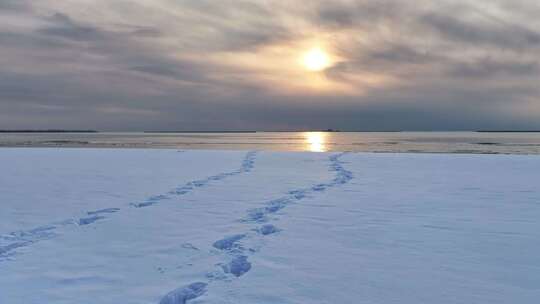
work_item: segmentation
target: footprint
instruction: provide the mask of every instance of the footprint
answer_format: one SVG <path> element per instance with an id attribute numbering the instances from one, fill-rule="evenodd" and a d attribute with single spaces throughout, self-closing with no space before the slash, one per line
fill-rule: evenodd
<path id="1" fill-rule="evenodd" d="M 162 194 L 158 195 L 155 195 L 150 197 L 148 200 L 155 201 L 163 200 L 168 199 L 170 198 L 166 195 Z"/>
<path id="2" fill-rule="evenodd" d="M 131 205 L 135 207 L 136 208 L 142 208 L 150 206 L 155 204 L 158 202 L 152 201 L 144 201 L 146 202 L 138 203 L 132 203 Z"/>
<path id="3" fill-rule="evenodd" d="M 94 216 L 84 218 L 80 218 L 78 222 L 80 226 L 91 224 L 99 220 L 104 219 L 106 218 L 103 216 L 94 215 Z"/>
<path id="4" fill-rule="evenodd" d="M 7 256 L 10 252 L 11 251 L 18 248 L 27 246 L 28 245 L 32 242 L 29 241 L 26 241 L 22 242 L 17 242 L 4 246 L 0 247 L 0 257 L 5 256 Z"/>
<path id="5" fill-rule="evenodd" d="M 294 197 L 294 198 L 298 200 L 303 199 L 306 195 L 306 191 L 304 190 L 293 190 L 288 193 Z"/>
<path id="6" fill-rule="evenodd" d="M 247 256 L 241 255 L 243 256 L 238 256 L 233 258 L 227 265 L 223 265 L 222 267 L 224 272 L 226 273 L 230 273 L 236 276 L 237 277 L 239 277 L 248 272 L 251 268 L 251 263 L 247 260 Z"/>
<path id="7" fill-rule="evenodd" d="M 194 250 L 198 251 L 199 249 L 190 243 L 184 243 L 180 246 L 183 248 L 187 249 Z"/>
<path id="8" fill-rule="evenodd" d="M 169 196 L 165 195 L 161 194 L 163 195 L 155 195 L 150 197 L 145 201 L 141 203 L 132 203 L 131 205 L 137 208 L 147 207 L 158 203 L 162 200 L 170 199 L 169 198 Z"/>
<path id="9" fill-rule="evenodd" d="M 191 187 L 180 187 L 174 190 L 169 192 L 169 194 L 182 195 L 189 193 L 192 189 Z"/>
<path id="10" fill-rule="evenodd" d="M 90 211 L 86 213 L 89 215 L 96 215 L 104 213 L 114 213 L 120 211 L 120 209 L 118 208 L 105 208 L 107 209 L 102 209 L 94 211 Z"/>
<path id="11" fill-rule="evenodd" d="M 275 233 L 279 231 L 275 226 L 271 224 L 261 226 L 257 231 L 261 234 L 263 235 L 267 235 Z"/>
<path id="12" fill-rule="evenodd" d="M 207 283 L 200 282 L 196 282 L 191 284 L 174 290 L 170 292 L 162 298 L 159 304 L 185 304 L 189 300 L 191 300 L 201 296 L 207 291 Z"/>
<path id="13" fill-rule="evenodd" d="M 280 199 L 274 200 L 269 202 L 267 207 L 265 207 L 265 211 L 269 213 L 274 213 L 284 208 L 289 204 L 291 203 L 291 200 L 287 198 L 282 198 Z"/>
<path id="14" fill-rule="evenodd" d="M 207 181 L 205 180 L 200 180 L 196 181 L 193 181 L 188 184 L 194 187 L 202 187 L 206 185 L 207 183 Z"/>
<path id="15" fill-rule="evenodd" d="M 319 184 L 312 187 L 312 189 L 313 191 L 320 192 L 325 190 L 327 186 L 324 184 Z"/>
<path id="16" fill-rule="evenodd" d="M 260 223 L 267 221 L 266 214 L 267 213 L 263 210 L 265 209 L 254 209 L 249 211 L 247 219 L 244 221 L 250 221 Z"/>
<path id="17" fill-rule="evenodd" d="M 240 240 L 246 236 L 245 234 L 236 234 L 238 235 L 233 235 L 220 240 L 216 241 L 213 243 L 213 247 L 214 247 L 221 250 L 231 250 L 234 248 L 238 248 L 239 246 L 236 242 Z"/>

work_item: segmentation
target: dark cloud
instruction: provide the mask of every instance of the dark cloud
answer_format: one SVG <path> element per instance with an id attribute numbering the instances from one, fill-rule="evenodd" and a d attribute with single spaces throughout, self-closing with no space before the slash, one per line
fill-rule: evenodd
<path id="1" fill-rule="evenodd" d="M 24 2 L 26 1 L 14 0 L 0 0 L 0 10 L 18 10 L 27 9 L 28 7 L 27 3 Z"/>
<path id="2" fill-rule="evenodd" d="M 345 2 L 341 1 L 321 1 L 317 8 L 317 12 L 314 17 L 315 22 L 323 25 L 338 28 L 345 28 L 361 26 L 370 26 L 374 28 L 381 24 L 378 22 L 388 22 L 392 24 L 400 18 L 404 18 L 411 13 L 408 6 L 401 1 L 390 0 L 374 1 L 361 1 L 349 1 Z"/>
<path id="3" fill-rule="evenodd" d="M 154 38 L 162 36 L 162 32 L 160 30 L 153 27 L 145 26 L 140 26 L 138 27 L 133 27 L 132 31 L 131 33 L 136 36 L 145 37 L 149 37 Z"/>
<path id="4" fill-rule="evenodd" d="M 165 77 L 184 81 L 199 82 L 206 80 L 204 68 L 191 63 L 183 62 L 169 62 L 164 61 L 160 62 L 154 62 L 150 64 L 130 67 L 127 69 L 141 73 Z"/>
<path id="5" fill-rule="evenodd" d="M 99 40 L 104 38 L 104 33 L 98 29 L 94 27 L 81 25 L 73 21 L 68 15 L 57 13 L 49 18 L 54 25 L 47 27 L 39 29 L 38 32 L 45 35 L 54 36 L 77 41 L 94 41 Z"/>
<path id="6" fill-rule="evenodd" d="M 446 39 L 466 43 L 472 45 L 485 44 L 499 48 L 504 49 L 512 48 L 523 49 L 540 46 L 540 33 L 517 25 L 499 20 L 495 20 L 491 19 L 489 23 L 474 23 L 470 21 L 461 20 L 455 17 L 438 12 L 424 15 L 420 20 L 426 25 L 440 34 Z"/>
<path id="7" fill-rule="evenodd" d="M 508 77 L 531 76 L 540 75 L 539 63 L 535 61 L 518 61 L 514 60 L 498 61 L 488 58 L 484 58 L 479 60 L 471 62 L 461 62 L 450 66 L 450 74 L 457 77 L 478 78 L 506 76 Z"/>

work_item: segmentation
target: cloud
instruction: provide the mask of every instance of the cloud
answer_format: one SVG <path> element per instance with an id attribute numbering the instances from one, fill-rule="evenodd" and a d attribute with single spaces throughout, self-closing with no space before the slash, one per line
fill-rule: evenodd
<path id="1" fill-rule="evenodd" d="M 98 40 L 103 39 L 104 34 L 96 28 L 88 26 L 84 26 L 76 23 L 72 21 L 70 17 L 64 14 L 57 13 L 49 18 L 55 25 L 39 29 L 38 32 L 45 35 L 55 36 L 71 40 L 80 41 L 94 41 Z"/>
<path id="2" fill-rule="evenodd" d="M 1 1 L 0 2 L 0 10 L 20 10 L 25 9 L 29 6 L 24 2 L 26 1 L 12 0 L 3 0 Z"/>
<path id="3" fill-rule="evenodd" d="M 452 16 L 446 15 L 442 15 L 440 12 L 425 14 L 420 21 L 441 35 L 442 38 L 473 45 L 483 44 L 503 49 L 518 49 L 537 48 L 540 44 L 540 33 L 529 29 L 523 26 L 505 22 L 502 20 L 492 18 L 489 23 L 484 23 L 461 20 Z"/>
<path id="4" fill-rule="evenodd" d="M 0 128 L 72 128 L 116 130 L 160 130 L 317 129 L 336 128 L 346 130 L 452 130 L 520 127 L 533 129 L 540 128 L 540 92 L 538 88 L 539 70 L 540 23 L 533 12 L 540 12 L 540 5 L 527 1 L 416 1 L 414 5 L 404 1 L 391 0 L 373 1 L 353 0 L 327 1 L 183 1 L 103 0 L 71 2 L 16 0 L 0 0 Z M 336 57 L 334 66 L 319 75 L 305 71 L 298 62 L 302 52 L 316 45 L 322 46 Z"/>
<path id="5" fill-rule="evenodd" d="M 517 77 L 536 76 L 540 74 L 540 66 L 538 62 L 534 61 L 523 61 L 515 60 L 497 61 L 489 58 L 483 58 L 479 60 L 470 62 L 463 62 L 457 63 L 450 67 L 450 74 L 457 77 L 478 78 L 486 78 L 502 76 L 503 77 Z"/>

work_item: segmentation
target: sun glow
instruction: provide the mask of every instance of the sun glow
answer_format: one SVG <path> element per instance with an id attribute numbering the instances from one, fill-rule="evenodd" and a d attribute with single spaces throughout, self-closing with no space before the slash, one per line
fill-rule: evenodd
<path id="1" fill-rule="evenodd" d="M 307 143 L 307 150 L 311 151 L 312 152 L 322 152 L 326 151 L 326 134 L 321 132 L 307 132 L 306 131 L 305 136 Z"/>
<path id="2" fill-rule="evenodd" d="M 329 67 L 330 67 L 331 63 L 328 54 L 323 50 L 319 48 L 313 48 L 306 53 L 305 53 L 302 59 L 302 62 L 305 67 L 306 68 L 311 71 L 321 71 Z"/>
<path id="3" fill-rule="evenodd" d="M 360 81 L 366 81 L 361 77 L 344 70 L 334 74 L 325 72 L 332 67 L 347 60 L 335 52 L 333 46 L 322 39 L 318 40 L 295 41 L 281 44 L 264 45 L 253 51 L 237 52 L 220 52 L 212 55 L 202 54 L 193 55 L 189 60 L 196 60 L 202 64 L 210 62 L 217 66 L 234 71 L 249 71 L 249 73 L 240 73 L 234 76 L 250 85 L 267 89 L 273 93 L 292 95 L 301 94 L 317 95 L 318 96 L 338 93 L 342 95 L 355 94 L 364 90 L 364 85 L 357 85 L 356 81 L 348 81 L 353 76 L 358 76 Z M 218 81 L 230 82 L 230 73 L 223 74 L 217 73 L 208 76 Z M 186 61 L 185 54 L 178 58 Z"/>

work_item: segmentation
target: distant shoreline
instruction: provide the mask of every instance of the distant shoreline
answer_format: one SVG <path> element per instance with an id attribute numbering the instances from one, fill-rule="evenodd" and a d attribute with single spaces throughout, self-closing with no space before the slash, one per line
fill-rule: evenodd
<path id="1" fill-rule="evenodd" d="M 256 133 L 259 131 L 217 131 L 213 130 L 215 131 L 143 131 L 143 133 Z"/>
<path id="2" fill-rule="evenodd" d="M 51 129 L 49 130 L 0 130 L 0 133 L 99 133 L 98 131 L 92 130 L 59 130 Z"/>
<path id="3" fill-rule="evenodd" d="M 540 130 L 479 130 L 475 132 L 484 133 L 540 133 Z"/>

